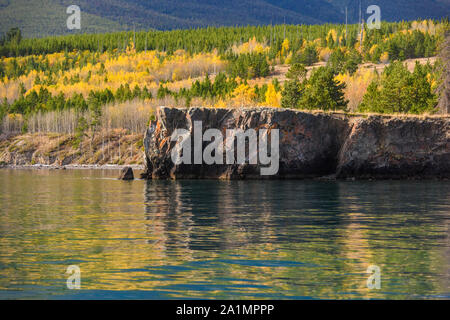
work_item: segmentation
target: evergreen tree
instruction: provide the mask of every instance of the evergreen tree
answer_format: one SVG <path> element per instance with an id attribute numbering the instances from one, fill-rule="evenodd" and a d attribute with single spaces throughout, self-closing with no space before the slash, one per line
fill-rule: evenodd
<path id="1" fill-rule="evenodd" d="M 300 63 L 293 63 L 286 74 L 286 78 L 292 80 L 297 80 L 301 82 L 302 81 L 306 78 L 307 72 L 307 71 L 304 65 Z"/>
<path id="2" fill-rule="evenodd" d="M 299 103 L 303 93 L 303 87 L 301 83 L 300 83 L 298 79 L 293 79 L 295 80 L 288 81 L 285 83 L 284 88 L 282 92 L 281 105 L 284 108 L 299 108 Z"/>
<path id="3" fill-rule="evenodd" d="M 346 110 L 348 102 L 344 96 L 345 83 L 340 83 L 334 79 L 334 71 L 329 68 L 321 67 L 315 70 L 314 70 L 310 78 L 305 83 L 305 89 L 299 101 L 299 105 L 303 108 L 313 110 L 313 109 L 330 110 Z"/>
<path id="4" fill-rule="evenodd" d="M 425 112 L 434 112 L 437 101 L 437 97 L 433 92 L 429 79 L 429 75 L 432 69 L 430 65 L 423 66 L 417 62 L 413 73 L 409 72 L 406 66 L 401 62 L 394 62 L 384 70 L 380 81 L 375 81 L 370 84 L 359 108 L 359 111 L 366 112 L 389 113 L 412 113 L 419 114 Z"/>
<path id="5" fill-rule="evenodd" d="M 299 63 L 303 64 L 307 66 L 310 66 L 319 61 L 318 59 L 318 55 L 316 47 L 312 45 L 308 45 L 300 54 L 298 54 L 292 59 L 292 63 Z"/>

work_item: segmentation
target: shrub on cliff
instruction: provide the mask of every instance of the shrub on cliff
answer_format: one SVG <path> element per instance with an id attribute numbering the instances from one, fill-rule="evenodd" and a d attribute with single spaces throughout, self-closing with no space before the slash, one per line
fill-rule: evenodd
<path id="1" fill-rule="evenodd" d="M 361 104 L 358 109 L 362 112 L 391 113 L 409 113 L 418 114 L 428 112 L 434 112 L 437 101 L 437 97 L 433 92 L 434 83 L 436 82 L 432 75 L 432 68 L 430 64 L 422 65 L 417 62 L 414 70 L 412 73 L 408 71 L 407 67 L 400 62 L 394 62 L 384 70 L 380 78 L 373 81 L 369 86 Z"/>
<path id="2" fill-rule="evenodd" d="M 330 68 L 321 67 L 313 71 L 313 72 L 309 79 L 304 81 L 301 86 L 301 95 L 296 106 L 294 107 L 312 110 L 318 109 L 323 110 L 346 110 L 348 103 L 344 95 L 345 83 L 340 83 L 336 80 L 334 71 Z"/>
<path id="3" fill-rule="evenodd" d="M 285 82 L 284 88 L 282 92 L 281 105 L 284 108 L 298 108 L 300 99 L 302 97 L 304 86 L 302 83 L 306 78 L 307 71 L 304 65 L 300 63 L 293 63 L 286 74 L 286 78 L 290 80 Z"/>
<path id="4" fill-rule="evenodd" d="M 295 79 L 296 80 L 287 81 L 285 84 L 283 92 L 282 90 L 281 106 L 284 108 L 298 108 L 300 99 L 302 97 L 303 91 L 303 87 L 301 83 L 297 80 Z"/>

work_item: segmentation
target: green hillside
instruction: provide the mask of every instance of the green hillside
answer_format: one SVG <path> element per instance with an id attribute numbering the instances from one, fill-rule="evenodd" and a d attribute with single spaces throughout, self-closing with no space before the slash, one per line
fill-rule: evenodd
<path id="1" fill-rule="evenodd" d="M 67 7 L 57 0 L 35 0 L 31 1 L 23 0 L 0 0 L 0 31 L 3 33 L 13 27 L 19 27 L 25 36 L 30 37 L 41 37 L 47 35 L 51 35 L 64 34 L 69 32 L 66 26 L 66 21 L 68 16 L 65 11 Z M 83 29 L 80 31 L 88 33 L 116 31 L 123 30 L 124 26 L 118 22 L 93 14 L 82 11 L 82 21 Z"/>
<path id="2" fill-rule="evenodd" d="M 356 23 L 359 18 L 359 0 L 231 0 L 227 1 L 211 0 L 79 0 L 35 0 L 31 1 L 19 0 L 0 0 L 0 32 L 6 33 L 10 28 L 18 27 L 22 30 L 25 37 L 39 37 L 75 33 L 66 28 L 66 8 L 70 5 L 75 4 L 79 5 L 82 11 L 82 30 L 76 32 L 89 33 L 108 32 L 137 29 L 154 29 L 165 30 L 211 26 L 255 25 L 280 24 L 304 24 L 343 23 L 345 19 L 345 7 L 348 7 L 348 23 Z M 429 0 L 417 1 L 401 0 L 393 2 L 389 0 L 362 0 L 363 15 L 368 5 L 376 4 L 382 8 L 382 20 L 389 21 L 410 20 L 420 18 L 432 18 L 439 19 L 446 16 L 450 10 L 450 2 L 445 0 Z"/>

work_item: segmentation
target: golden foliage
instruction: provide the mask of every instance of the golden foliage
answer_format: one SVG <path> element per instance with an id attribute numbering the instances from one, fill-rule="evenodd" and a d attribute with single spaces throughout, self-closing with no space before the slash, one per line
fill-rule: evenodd
<path id="1" fill-rule="evenodd" d="M 319 51 L 319 57 L 320 61 L 322 61 L 327 62 L 330 57 L 332 53 L 332 50 L 327 47 L 323 48 L 320 48 Z"/>
<path id="2" fill-rule="evenodd" d="M 20 83 L 23 83 L 27 91 L 34 90 L 39 90 L 42 86 L 48 89 L 54 96 L 62 92 L 67 98 L 76 93 L 81 93 L 86 97 L 91 90 L 102 90 L 107 88 L 114 91 L 124 84 L 128 84 L 133 89 L 136 85 L 156 91 L 160 81 L 170 81 L 169 87 L 185 87 L 191 84 L 191 79 L 209 74 L 214 74 L 225 70 L 226 62 L 219 57 L 216 51 L 196 54 L 191 56 L 182 50 L 178 50 L 170 56 L 163 52 L 151 51 L 137 53 L 132 42 L 127 48 L 125 53 L 103 53 L 97 55 L 95 64 L 89 62 L 84 65 L 79 64 L 83 58 L 92 58 L 93 54 L 88 52 L 78 53 L 74 51 L 68 55 L 77 57 L 75 67 L 65 71 L 61 71 L 50 76 L 46 73 L 34 70 L 13 80 L 6 77 L 0 82 L 0 97 L 6 97 L 10 103 L 18 98 Z M 31 56 L 38 62 L 48 61 L 50 65 L 62 62 L 65 58 L 64 53 L 56 53 L 43 56 Z M 24 58 L 16 58 L 19 64 L 24 62 Z M 39 77 L 41 84 L 35 84 L 36 77 Z M 1 60 L 7 62 L 14 58 L 7 58 Z"/>
<path id="3" fill-rule="evenodd" d="M 336 42 L 337 38 L 337 34 L 336 30 L 332 28 L 333 29 L 330 29 L 327 35 L 327 39 L 331 36 L 334 42 Z"/>
<path id="4" fill-rule="evenodd" d="M 232 104 L 233 106 L 238 107 L 242 107 L 247 106 L 253 104 L 254 99 L 255 100 L 257 96 L 255 92 L 254 88 L 252 88 L 247 84 L 242 83 L 233 91 Z"/>
<path id="5" fill-rule="evenodd" d="M 386 64 L 389 62 L 389 54 L 388 52 L 384 52 L 380 57 L 380 62 Z"/>
<path id="6" fill-rule="evenodd" d="M 265 103 L 267 106 L 276 107 L 278 107 L 277 108 L 281 106 L 281 92 L 276 92 L 275 86 L 271 83 L 267 85 L 269 86 L 268 87 L 265 96 Z"/>
<path id="7" fill-rule="evenodd" d="M 364 95 L 366 92 L 369 85 L 374 79 L 378 77 L 378 74 L 369 68 L 360 68 L 356 73 L 351 76 L 347 73 L 343 74 L 339 74 L 334 78 L 341 83 L 346 83 L 345 98 L 350 101 L 348 106 L 351 112 L 352 111 L 356 110 L 362 100 Z"/>
<path id="8" fill-rule="evenodd" d="M 285 39 L 284 40 L 282 44 L 281 53 L 282 56 L 285 56 L 289 50 L 290 46 L 290 43 L 288 39 L 287 38 Z"/>
<path id="9" fill-rule="evenodd" d="M 258 53 L 262 53 L 267 52 L 270 48 L 265 45 L 265 44 L 261 43 L 256 40 L 256 37 L 254 37 L 248 41 L 238 46 L 237 45 L 233 45 L 232 49 L 233 53 L 237 54 Z"/>

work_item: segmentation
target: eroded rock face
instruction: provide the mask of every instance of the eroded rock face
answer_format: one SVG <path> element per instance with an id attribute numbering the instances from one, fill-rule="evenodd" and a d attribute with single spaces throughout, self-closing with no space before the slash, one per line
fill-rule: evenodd
<path id="1" fill-rule="evenodd" d="M 147 168 L 144 176 L 150 179 L 298 179 L 335 175 L 341 178 L 355 177 L 360 178 L 380 178 L 429 177 L 448 178 L 450 174 L 450 143 L 449 118 L 432 118 L 428 119 L 383 117 L 375 116 L 366 118 L 356 117 L 347 117 L 341 114 L 309 113 L 285 109 L 263 108 L 233 109 L 218 109 L 202 108 L 180 109 L 162 107 L 158 109 L 156 121 L 151 122 L 144 139 L 146 163 Z M 176 129 L 186 129 L 194 137 L 194 121 L 201 121 L 203 133 L 209 128 L 219 129 L 225 137 L 227 129 L 256 129 L 279 130 L 279 169 L 276 175 L 261 176 L 261 164 L 225 164 L 175 164 L 170 156 L 177 142 L 171 141 L 171 137 Z M 203 149 L 210 143 L 204 141 Z"/>
<path id="2" fill-rule="evenodd" d="M 427 119 L 413 118 L 385 118 L 378 116 L 374 116 L 367 119 L 352 119 L 351 124 L 351 130 L 340 150 L 337 172 L 338 177 L 381 178 L 412 178 L 416 177 L 429 178 L 448 178 L 450 171 L 450 122 L 448 118 L 431 118 Z"/>

